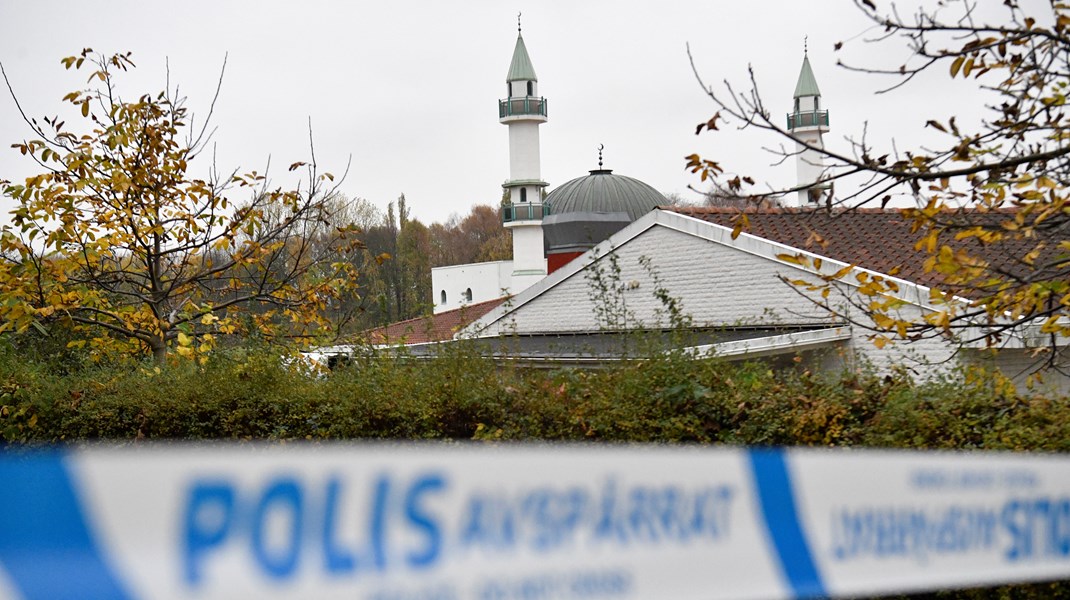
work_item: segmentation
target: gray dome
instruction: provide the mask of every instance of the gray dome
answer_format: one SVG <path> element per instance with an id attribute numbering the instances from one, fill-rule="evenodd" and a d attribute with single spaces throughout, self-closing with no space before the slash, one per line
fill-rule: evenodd
<path id="1" fill-rule="evenodd" d="M 550 205 L 550 215 L 561 215 L 569 213 L 627 213 L 631 221 L 635 221 L 655 208 L 666 203 L 664 196 L 652 187 L 634 178 L 618 175 L 613 175 L 611 169 L 590 170 L 590 175 L 574 179 L 559 186 L 547 196 L 546 203 Z"/>

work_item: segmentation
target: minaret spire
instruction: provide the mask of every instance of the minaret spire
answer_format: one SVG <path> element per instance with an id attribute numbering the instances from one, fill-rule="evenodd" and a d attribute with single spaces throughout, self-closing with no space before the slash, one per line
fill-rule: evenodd
<path id="1" fill-rule="evenodd" d="M 796 158 L 798 187 L 808 186 L 798 192 L 796 198 L 784 198 L 781 203 L 788 206 L 804 207 L 824 204 L 829 198 L 832 186 L 821 181 L 825 174 L 823 156 L 820 151 L 823 147 L 823 134 L 829 131 L 829 111 L 821 107 L 821 94 L 808 57 L 808 36 L 804 36 L 804 57 L 794 94 L 794 104 L 793 111 L 787 115 L 787 129 L 797 141 Z"/>
<path id="2" fill-rule="evenodd" d="M 503 184 L 506 196 L 502 209 L 503 226 L 512 229 L 513 251 L 513 270 L 509 292 L 515 295 L 547 275 L 542 226 L 542 221 L 548 207 L 543 204 L 543 191 L 548 184 L 541 180 L 539 126 L 547 120 L 546 98 L 538 96 L 538 80 L 526 48 L 521 29 L 521 14 L 517 13 L 518 36 L 507 76 L 507 98 L 499 101 L 499 121 L 509 127 L 510 178 Z"/>

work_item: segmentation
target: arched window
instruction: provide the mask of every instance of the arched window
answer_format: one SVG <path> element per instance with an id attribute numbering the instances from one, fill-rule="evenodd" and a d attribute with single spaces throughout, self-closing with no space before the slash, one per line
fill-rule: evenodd
<path id="1" fill-rule="evenodd" d="M 520 191 L 520 202 L 527 202 L 527 197 L 526 188 L 521 188 Z"/>
<path id="2" fill-rule="evenodd" d="M 471 302 L 473 297 L 472 291 L 471 288 L 467 288 L 464 293 L 463 296 L 465 301 L 467 302 Z"/>
<path id="3" fill-rule="evenodd" d="M 447 301 L 447 296 L 445 290 L 440 291 L 440 303 L 441 305 L 445 305 Z"/>
<path id="4" fill-rule="evenodd" d="M 531 81 L 527 81 L 527 96 L 533 96 L 534 94 L 534 83 Z"/>

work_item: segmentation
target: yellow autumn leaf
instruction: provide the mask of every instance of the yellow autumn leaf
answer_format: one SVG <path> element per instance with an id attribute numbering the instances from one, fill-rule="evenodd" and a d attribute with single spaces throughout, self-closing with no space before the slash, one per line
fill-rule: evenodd
<path id="1" fill-rule="evenodd" d="M 871 316 L 873 320 L 877 326 L 883 329 L 891 329 L 895 324 L 895 320 L 883 314 L 876 313 Z"/>
<path id="2" fill-rule="evenodd" d="M 806 266 L 807 262 L 806 258 L 802 256 L 795 254 L 790 254 L 782 253 L 775 256 L 782 261 L 802 266 Z"/>
<path id="3" fill-rule="evenodd" d="M 958 56 L 952 63 L 950 69 L 950 74 L 953 79 L 957 75 L 965 60 L 965 56 Z"/>

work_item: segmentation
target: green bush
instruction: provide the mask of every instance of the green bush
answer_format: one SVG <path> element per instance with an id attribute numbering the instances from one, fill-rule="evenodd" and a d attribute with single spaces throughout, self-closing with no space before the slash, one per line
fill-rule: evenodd
<path id="1" fill-rule="evenodd" d="M 713 360 L 691 360 L 679 354 L 661 354 L 591 370 L 539 370 L 499 364 L 484 357 L 474 342 L 447 345 L 431 359 L 362 352 L 345 367 L 329 373 L 311 373 L 307 366 L 264 349 L 239 348 L 217 353 L 205 364 L 181 363 L 161 371 L 150 365 L 91 365 L 64 357 L 62 367 L 25 359 L 14 346 L 0 346 L 0 444 L 47 443 L 101 440 L 124 443 L 139 440 L 345 440 L 379 438 L 399 439 L 552 440 L 803 446 L 1070 451 L 1070 405 L 1062 398 L 996 393 L 993 381 L 975 377 L 919 384 L 902 375 L 882 377 L 856 371 L 821 377 L 801 370 L 772 371 L 764 363 L 731 364 Z M 1069 588 L 1061 582 L 928 595 L 931 599 L 1008 599 L 1070 598 Z"/>
<path id="2" fill-rule="evenodd" d="M 475 343 L 450 344 L 430 359 L 365 352 L 334 373 L 312 373 L 305 364 L 266 350 L 237 349 L 216 353 L 206 364 L 182 363 L 161 371 L 150 365 L 84 366 L 71 373 L 21 358 L 13 348 L 0 346 L 0 442 L 41 442 L 156 439 L 312 440 L 360 438 L 644 441 L 714 444 L 1070 451 L 1070 406 L 1061 398 L 996 394 L 988 380 L 960 378 L 918 385 L 902 374 L 882 377 L 855 371 L 820 377 L 805 371 L 773 371 L 762 363 L 727 363 L 666 354 L 590 370 L 539 370 L 499 364 L 483 357 Z"/>

